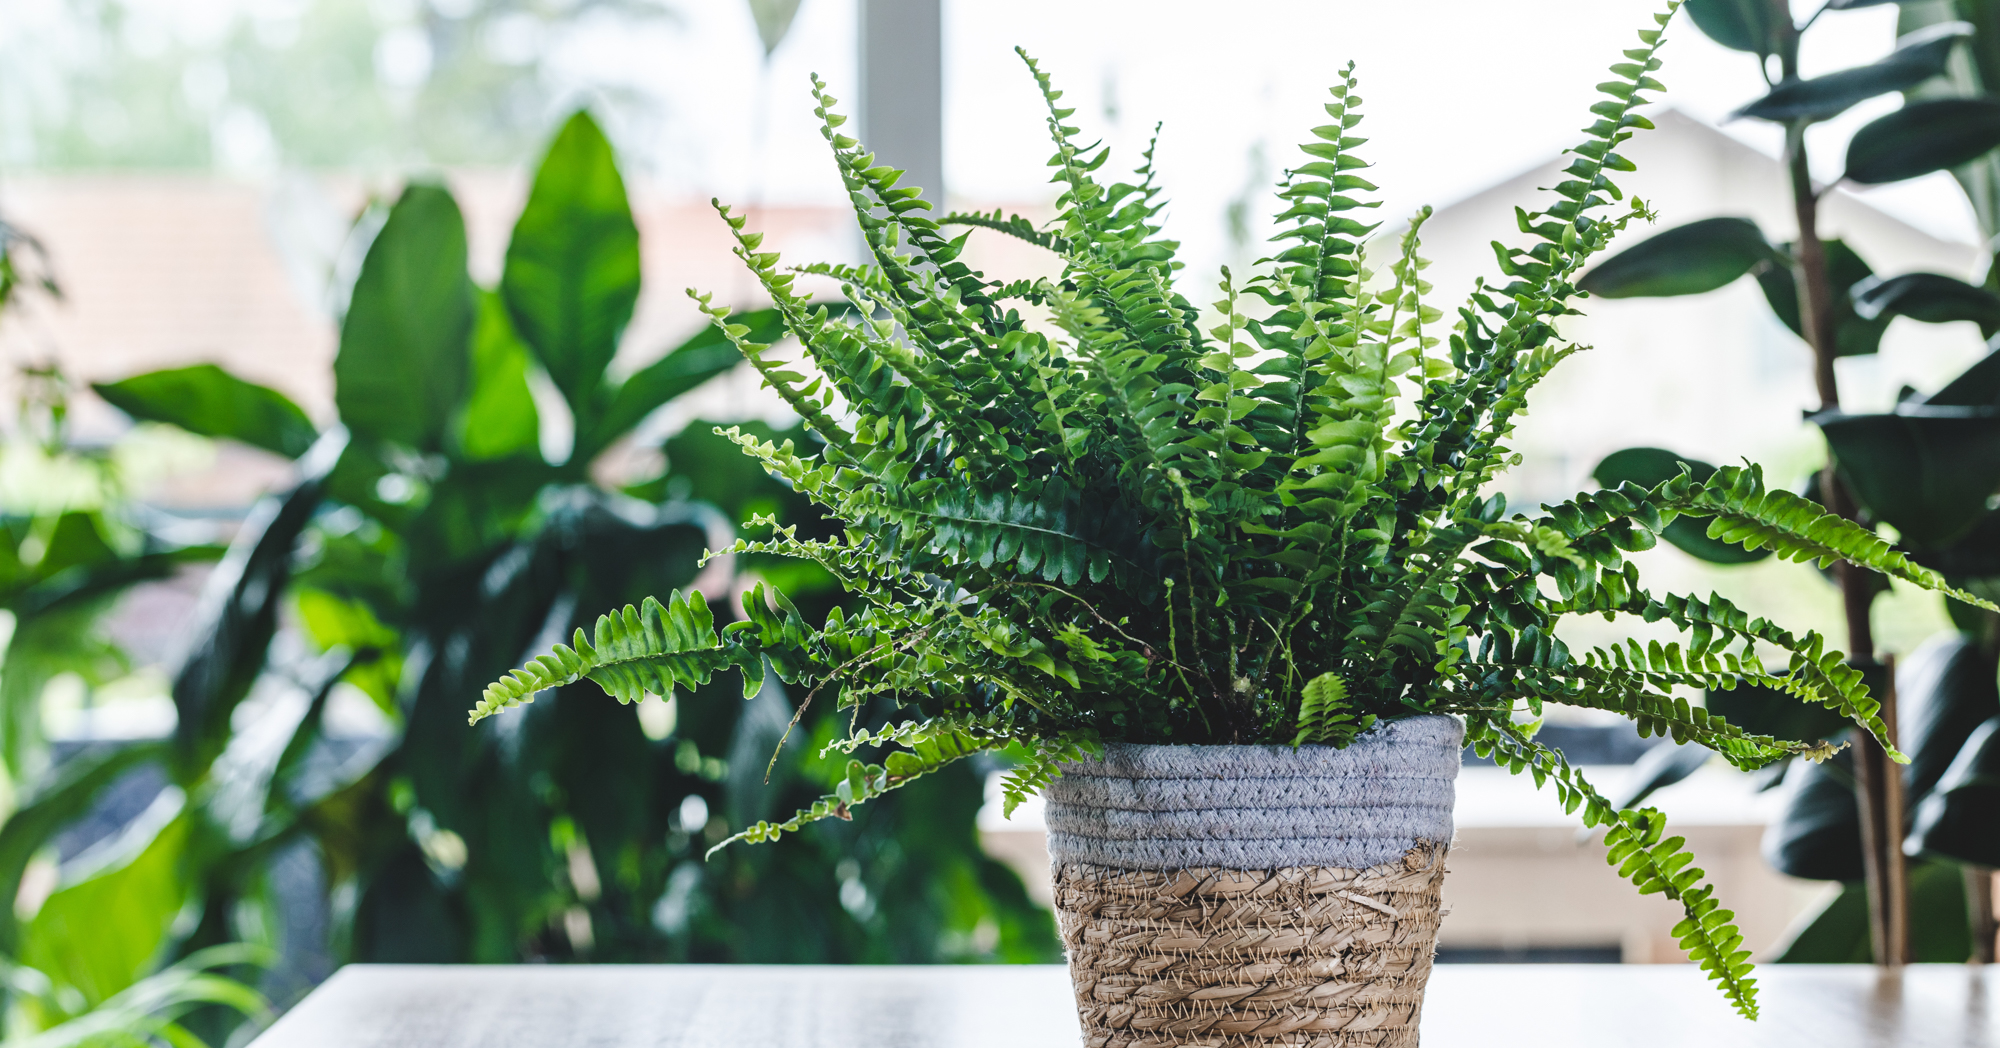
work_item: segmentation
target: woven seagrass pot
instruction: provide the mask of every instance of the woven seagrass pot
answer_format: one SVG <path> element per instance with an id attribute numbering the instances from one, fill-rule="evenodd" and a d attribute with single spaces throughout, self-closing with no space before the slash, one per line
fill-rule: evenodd
<path id="1" fill-rule="evenodd" d="M 1068 765 L 1045 794 L 1056 907 L 1088 1048 L 1346 1048 L 1417 1045 L 1422 998 L 1433 958 L 1463 728 L 1452 716 L 1422 716 L 1385 722 L 1341 750 L 1316 746 L 1108 746 L 1103 758 Z"/>

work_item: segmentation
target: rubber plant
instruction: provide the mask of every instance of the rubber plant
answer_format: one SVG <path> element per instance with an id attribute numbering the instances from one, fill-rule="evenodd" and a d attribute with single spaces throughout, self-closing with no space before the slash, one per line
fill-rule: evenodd
<path id="1" fill-rule="evenodd" d="M 1161 237 L 1151 150 L 1133 181 L 1100 181 L 1108 152 L 1083 144 L 1047 75 L 1027 59 L 1047 101 L 1060 215 L 1044 228 L 1000 213 L 925 217 L 931 203 L 840 129 L 845 119 L 815 77 L 816 111 L 873 256 L 871 264 L 781 267 L 743 217 L 719 206 L 748 265 L 805 351 L 794 361 L 699 296 L 723 330 L 824 444 L 816 452 L 736 434 L 743 450 L 843 523 L 839 536 L 809 541 L 784 526 L 721 550 L 779 553 L 822 565 L 863 603 L 813 624 L 778 591 L 748 590 L 744 620 L 718 628 L 701 593 L 676 593 L 615 612 L 489 687 L 470 717 L 476 722 L 588 677 L 624 703 L 698 686 L 733 668 L 753 691 L 767 672 L 849 709 L 886 694 L 912 712 L 901 724 L 832 740 L 829 751 L 886 752 L 789 820 L 744 825 L 730 840 L 772 841 L 984 752 L 1011 748 L 1024 756 L 1005 787 L 1010 804 L 1122 747 L 1301 748 L 1323 763 L 1408 721 L 1458 718 L 1476 750 L 1545 785 L 1603 836 L 1620 875 L 1685 907 L 1678 940 L 1745 1016 L 1757 1009 L 1742 937 L 1657 809 L 1618 810 L 1534 730 L 1547 703 L 1616 711 L 1651 733 L 1703 745 L 1743 769 L 1798 755 L 1821 761 L 1835 746 L 1748 733 L 1685 697 L 1704 688 L 1771 687 L 1879 737 L 1878 701 L 1825 638 L 1752 618 L 1722 599 L 1648 592 L 1630 558 L 1679 521 L 1704 521 L 1710 538 L 1804 562 L 1848 563 L 1989 608 L 1863 528 L 1767 482 L 1755 465 L 1595 491 L 1531 512 L 1512 512 L 1490 485 L 1517 457 L 1506 442 L 1536 383 L 1580 347 L 1562 338 L 1584 263 L 1647 210 L 1612 184 L 1660 63 L 1656 27 L 1613 70 L 1564 179 L 1536 211 L 1518 210 L 1522 247 L 1497 246 L 1500 282 L 1477 282 L 1451 322 L 1429 302 L 1418 213 L 1384 260 L 1374 260 L 1353 67 L 1336 82 L 1321 125 L 1278 187 L 1281 249 L 1244 280 L 1225 272 L 1209 320 L 1176 288 L 1176 243 Z M 1065 266 L 1058 279 L 989 280 L 959 258 L 973 230 L 1011 234 L 1053 253 Z M 1574 651 L 1556 635 L 1563 620 L 1584 614 L 1669 623 L 1686 639 Z M 857 308 L 848 319 L 811 306 L 799 287 L 813 277 L 835 280 Z M 1093 1023 L 1130 1015 L 1094 1002 Z"/>
<path id="2" fill-rule="evenodd" d="M 1745 217 L 1713 217 L 1672 228 L 1603 261 L 1583 277 L 1581 288 L 1609 298 L 1699 295 L 1752 276 L 1775 315 L 1808 346 L 1819 404 L 1808 416 L 1827 438 L 1828 464 L 1808 484 L 1808 496 L 1868 529 L 1891 525 L 1900 550 L 1967 590 L 1991 597 L 2000 591 L 2000 517 L 1988 505 L 2000 487 L 2000 353 L 2000 269 L 1989 260 L 1978 284 L 1930 271 L 1878 276 L 1854 245 L 1821 236 L 1817 211 L 1829 187 L 1813 182 L 1805 132 L 1873 97 L 1902 92 L 1905 104 L 1858 128 L 1847 142 L 1839 185 L 1880 186 L 1949 171 L 1991 245 L 2000 229 L 2000 2 L 1967 0 L 1901 6 L 1896 46 L 1874 63 L 1803 79 L 1797 73 L 1801 36 L 1823 16 L 1870 4 L 1834 0 L 1797 25 L 1785 4 L 1763 0 L 1688 0 L 1693 23 L 1718 43 L 1756 56 L 1770 89 L 1738 113 L 1783 127 L 1797 239 L 1782 243 Z M 1766 836 L 1768 858 L 1786 874 L 1850 885 L 1779 956 L 1795 961 L 1991 959 L 1994 939 L 1992 885 L 2000 818 L 1986 783 L 1998 768 L 1986 742 L 2000 722 L 1995 676 L 2000 620 L 1974 605 L 1946 597 L 1957 630 L 1905 658 L 1896 680 L 1898 739 L 1914 760 L 1900 775 L 1865 735 L 1836 763 L 1795 769 L 1785 813 Z M 1842 408 L 1836 360 L 1874 353 L 1894 317 L 1930 324 L 1971 323 L 1988 339 L 1989 354 L 1934 392 L 1907 389 L 1889 412 L 1855 413 Z M 1845 724 L 1833 718 L 1800 718 L 1769 693 L 1746 691 L 1711 702 L 1750 725 L 1784 726 L 1799 737 L 1848 738 Z M 1855 666 L 1881 679 L 1869 611 L 1884 587 L 1872 574 L 1837 568 Z M 1713 467 L 1662 448 L 1632 448 L 1609 456 L 1595 471 L 1600 482 L 1653 482 L 1687 467 L 1704 477 Z M 1695 557 L 1723 564 L 1744 563 L 1761 557 L 1675 524 L 1663 536 Z M 1696 757 L 1659 752 L 1649 784 L 1659 786 L 1693 769 Z M 1899 852 L 1918 859 L 1905 875 Z"/>

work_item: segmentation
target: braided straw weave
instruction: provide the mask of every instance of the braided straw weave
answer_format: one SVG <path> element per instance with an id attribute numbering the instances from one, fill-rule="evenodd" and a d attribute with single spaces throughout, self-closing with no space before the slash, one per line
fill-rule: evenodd
<path id="1" fill-rule="evenodd" d="M 1432 964 L 1463 726 L 1453 718 L 1428 715 L 1387 722 L 1344 747 L 1109 745 L 1101 758 L 1069 764 L 1047 790 L 1047 815 L 1057 911 L 1088 1048 L 1380 1048 L 1417 1045 L 1422 996 Z"/>
<path id="2" fill-rule="evenodd" d="M 1056 871 L 1055 900 L 1088 1048 L 1193 1048 L 1416 1046 L 1422 998 L 1437 935 L 1446 846 L 1425 841 L 1397 861 L 1358 871 L 1324 867 L 1289 867 L 1267 872 L 1200 868 L 1173 872 L 1117 870 L 1085 863 L 1062 864 Z"/>

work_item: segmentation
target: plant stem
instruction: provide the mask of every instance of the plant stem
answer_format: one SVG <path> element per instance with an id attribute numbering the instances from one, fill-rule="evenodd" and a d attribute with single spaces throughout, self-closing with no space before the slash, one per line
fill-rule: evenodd
<path id="1" fill-rule="evenodd" d="M 1865 731 L 1857 731 L 1855 744 L 1858 793 L 1874 961 L 1885 966 L 1901 965 L 1907 955 L 1907 902 L 1902 851 L 1901 773 L 1877 741 Z M 1798 232 L 1794 256 L 1801 328 L 1813 351 L 1815 385 L 1822 412 L 1840 407 L 1836 369 L 1837 341 L 1833 294 L 1824 245 L 1817 232 L 1818 195 L 1811 178 L 1802 121 L 1788 126 L 1786 155 Z M 1875 666 L 1870 610 L 1876 589 L 1867 572 L 1850 562 L 1835 565 L 1847 631 L 1847 649 L 1856 666 Z M 1853 521 L 1859 518 L 1857 505 L 1829 461 L 1819 484 L 1828 510 Z M 1893 665 L 1884 675 L 1882 718 L 1895 740 Z M 1796 37 L 1784 58 L 1788 76 L 1793 75 Z"/>

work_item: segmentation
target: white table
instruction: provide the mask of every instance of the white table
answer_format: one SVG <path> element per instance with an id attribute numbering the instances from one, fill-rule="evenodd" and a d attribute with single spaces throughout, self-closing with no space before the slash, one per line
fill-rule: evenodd
<path id="1" fill-rule="evenodd" d="M 912 967 L 742 966 L 355 966 L 344 968 L 253 1042 L 252 1048 L 915 1048 L 1071 1048 L 1079 1038 L 1065 969 L 1057 966 Z M 1427 1048 L 1737 1048 L 2000 1048 L 2000 988 L 1991 969 L 1925 964 L 1888 977 L 1867 966 L 1761 966 L 1763 1020 L 1753 1024 L 1737 1017 L 1690 965 L 1444 965 L 1434 974 L 1421 1028 Z"/>

